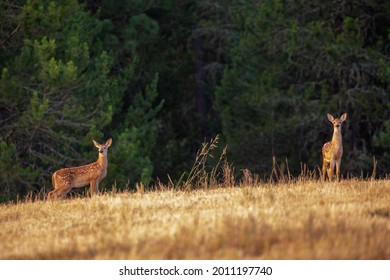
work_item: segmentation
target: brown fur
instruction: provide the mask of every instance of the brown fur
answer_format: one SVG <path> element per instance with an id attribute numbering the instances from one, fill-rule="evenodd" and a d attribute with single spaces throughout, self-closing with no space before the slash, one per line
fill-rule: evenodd
<path id="1" fill-rule="evenodd" d="M 99 150 L 99 156 L 97 161 L 84 166 L 67 168 L 61 169 L 53 173 L 52 178 L 52 182 L 54 190 L 48 194 L 48 199 L 62 198 L 73 188 L 78 188 L 83 187 L 90 184 L 90 193 L 91 195 L 95 194 L 98 190 L 98 186 L 102 179 L 106 176 L 107 172 L 107 164 L 108 166 L 107 154 L 108 148 L 112 142 L 111 137 L 104 145 L 100 144 L 93 140 L 94 144 Z"/>
<path id="2" fill-rule="evenodd" d="M 326 178 L 326 174 L 330 182 L 333 178 L 334 169 L 336 166 L 336 173 L 337 181 L 340 181 L 340 170 L 341 160 L 343 153 L 342 139 L 341 128 L 341 124 L 345 121 L 347 117 L 346 112 L 339 118 L 334 118 L 329 114 L 327 114 L 329 122 L 332 122 L 334 129 L 332 140 L 324 144 L 322 150 L 323 162 L 322 169 L 322 173 L 321 177 L 323 182 Z"/>

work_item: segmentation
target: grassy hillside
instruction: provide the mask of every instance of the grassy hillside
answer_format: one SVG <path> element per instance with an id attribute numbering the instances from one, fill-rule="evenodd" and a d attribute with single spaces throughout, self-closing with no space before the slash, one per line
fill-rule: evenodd
<path id="1" fill-rule="evenodd" d="M 218 188 L 189 191 L 166 190 L 149 192 L 106 194 L 91 198 L 76 198 L 53 202 L 40 201 L 0 205 L 0 259 L 7 259 L 390 259 L 390 181 L 382 180 L 377 181 L 347 180 L 337 183 L 323 183 L 308 180 L 303 182 L 272 184 L 241 185 L 234 188 Z"/>

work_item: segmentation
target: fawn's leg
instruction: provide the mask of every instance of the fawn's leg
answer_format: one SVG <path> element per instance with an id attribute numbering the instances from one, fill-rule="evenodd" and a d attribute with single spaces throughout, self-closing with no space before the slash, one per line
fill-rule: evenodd
<path id="1" fill-rule="evenodd" d="M 50 200 L 54 199 L 57 195 L 56 193 L 58 192 L 57 185 L 55 180 L 55 176 L 53 174 L 52 178 L 52 182 L 53 190 L 48 193 L 47 198 L 49 200 Z"/>
<path id="2" fill-rule="evenodd" d="M 336 161 L 336 174 L 337 180 L 339 183 L 340 179 L 340 169 L 341 161 L 340 159 Z"/>
<path id="3" fill-rule="evenodd" d="M 65 185 L 64 188 L 60 189 L 60 191 L 59 198 L 62 199 L 66 196 L 67 192 L 68 194 L 72 188 L 70 185 Z"/>
<path id="4" fill-rule="evenodd" d="M 56 196 L 56 190 L 55 189 L 51 191 L 50 191 L 47 196 L 48 201 L 49 200 L 54 200 L 52 199 L 56 198 L 57 194 Z"/>
<path id="5" fill-rule="evenodd" d="M 98 181 L 96 180 L 91 180 L 90 183 L 90 194 L 91 198 L 95 193 L 96 195 L 96 191 L 98 190 Z"/>
<path id="6" fill-rule="evenodd" d="M 331 160 L 331 163 L 330 161 L 327 171 L 327 173 L 330 183 L 333 179 L 333 175 L 334 165 L 335 165 L 333 160 Z"/>
<path id="7" fill-rule="evenodd" d="M 48 193 L 48 199 L 51 200 L 57 199 L 59 195 L 60 192 L 61 194 L 61 188 L 55 188 L 55 189 Z"/>
<path id="8" fill-rule="evenodd" d="M 328 163 L 325 159 L 323 159 L 322 172 L 321 178 L 322 182 L 324 182 L 326 178 L 327 169 Z"/>

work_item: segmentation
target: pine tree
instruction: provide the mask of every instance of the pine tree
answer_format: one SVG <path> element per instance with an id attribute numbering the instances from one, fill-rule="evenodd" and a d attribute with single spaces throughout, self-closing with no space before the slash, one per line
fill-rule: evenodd
<path id="1" fill-rule="evenodd" d="M 367 172 L 372 168 L 373 140 L 389 116 L 388 84 L 387 67 L 389 60 L 386 48 L 389 42 L 388 34 L 389 26 L 387 12 L 390 6 L 380 1 L 352 1 L 329 3 L 318 1 L 291 1 L 287 2 L 270 0 L 253 3 L 238 2 L 233 5 L 235 24 L 240 33 L 240 38 L 231 48 L 231 65 L 225 72 L 220 89 L 217 94 L 217 104 L 221 117 L 223 133 L 231 149 L 233 157 L 241 168 L 247 167 L 254 171 L 269 174 L 272 168 L 273 156 L 283 163 L 287 157 L 291 171 L 299 173 L 301 163 L 307 163 L 314 170 L 320 162 L 320 152 L 322 144 L 329 140 L 330 134 L 326 118 L 326 113 L 340 114 L 348 111 L 348 120 L 343 132 L 345 144 L 345 167 L 348 172 L 360 174 L 361 171 Z"/>
<path id="2" fill-rule="evenodd" d="M 134 61 L 123 65 L 120 71 L 113 71 L 116 62 L 112 53 L 106 50 L 104 44 L 106 23 L 88 12 L 75 0 L 59 1 L 28 1 L 17 9 L 12 10 L 12 24 L 2 33 L 5 37 L 3 46 L 6 55 L 1 56 L 0 105 L 1 124 L 0 135 L 1 150 L 0 161 L 0 190 L 6 198 L 24 194 L 28 191 L 38 191 L 42 188 L 51 189 L 51 184 L 49 179 L 53 171 L 62 167 L 84 164 L 93 161 L 97 153 L 92 147 L 92 139 L 102 141 L 113 134 L 113 154 L 122 151 L 115 147 L 116 138 L 123 139 L 125 122 L 134 121 L 128 130 L 153 130 L 153 112 L 147 118 L 143 115 L 153 111 L 153 101 L 157 94 L 155 84 L 152 90 L 146 90 L 147 96 L 143 102 L 141 96 L 128 91 L 134 72 Z M 145 164 L 145 170 L 139 170 L 127 175 L 128 167 L 112 171 L 111 178 L 133 176 L 146 181 L 150 179 L 149 151 L 154 142 L 154 134 L 148 134 L 150 145 L 136 145 L 128 161 L 143 159 Z M 124 139 L 142 144 L 145 135 L 137 132 Z M 138 100 L 138 107 L 127 107 L 126 112 L 122 111 L 125 99 Z M 106 180 L 104 183 L 110 186 L 114 181 Z M 115 167 L 115 156 L 111 161 Z"/>

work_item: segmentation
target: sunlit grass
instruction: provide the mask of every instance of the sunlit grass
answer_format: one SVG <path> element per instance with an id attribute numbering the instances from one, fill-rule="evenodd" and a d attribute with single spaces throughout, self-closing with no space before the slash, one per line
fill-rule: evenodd
<path id="1" fill-rule="evenodd" d="M 170 190 L 129 193 L 108 193 L 92 198 L 76 198 L 53 202 L 39 201 L 0 205 L 0 259 L 7 259 L 390 259 L 390 204 L 390 183 L 386 180 L 345 180 L 340 183 L 323 183 L 313 180 L 282 183 L 257 183 L 248 187 L 245 182 L 229 188 L 222 186 L 186 191 Z"/>
<path id="2" fill-rule="evenodd" d="M 192 170 L 185 174 L 175 183 L 169 178 L 169 184 L 158 182 L 150 188 L 138 183 L 135 192 L 119 193 L 117 189 L 92 198 L 78 196 L 60 201 L 46 201 L 43 193 L 27 196 L 24 202 L 0 205 L 0 258 L 5 259 L 390 259 L 390 244 L 388 240 L 390 233 L 390 180 L 354 179 L 323 183 L 319 181 L 315 171 L 311 171 L 303 164 L 301 174 L 295 178 L 289 173 L 287 160 L 284 169 L 274 161 L 271 175 L 266 182 L 247 170 L 242 170 L 241 179 L 235 178 L 234 167 L 227 162 L 225 148 L 214 166 L 209 169 L 207 162 L 218 142 L 218 137 L 209 143 L 205 143 L 197 154 Z"/>

